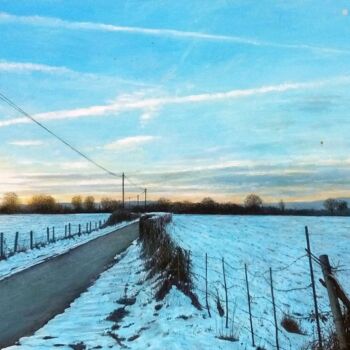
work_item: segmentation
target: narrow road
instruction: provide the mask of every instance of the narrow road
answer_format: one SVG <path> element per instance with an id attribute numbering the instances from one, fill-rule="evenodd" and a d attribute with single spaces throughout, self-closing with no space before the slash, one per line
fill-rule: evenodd
<path id="1" fill-rule="evenodd" d="M 67 252 L 49 259 L 32 267 L 10 276 L 0 282 L 0 348 L 12 345 L 22 337 L 31 334 L 41 327 L 57 314 L 62 312 L 76 298 L 113 262 L 115 256 L 127 248 L 139 235 L 139 224 L 136 222 L 74 248 Z"/>

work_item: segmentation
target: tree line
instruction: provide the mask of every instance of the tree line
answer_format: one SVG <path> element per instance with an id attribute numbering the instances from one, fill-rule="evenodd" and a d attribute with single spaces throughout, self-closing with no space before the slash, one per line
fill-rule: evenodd
<path id="1" fill-rule="evenodd" d="M 84 197 L 80 196 L 74 196 L 69 204 L 58 203 L 53 196 L 44 194 L 34 195 L 29 199 L 27 204 L 22 204 L 17 194 L 13 192 L 9 192 L 4 194 L 0 207 L 0 213 L 6 214 L 27 213 L 57 214 L 62 213 L 62 214 L 69 213 L 83 213 L 106 212 L 112 212 L 121 208 L 122 206 L 121 202 L 107 197 L 102 198 L 98 204 L 93 196 L 88 196 Z"/>
<path id="2" fill-rule="evenodd" d="M 244 215 L 346 215 L 350 215 L 350 211 L 346 201 L 329 198 L 323 202 L 324 208 L 320 210 L 312 209 L 288 209 L 282 199 L 276 206 L 264 205 L 263 201 L 260 196 L 253 193 L 247 196 L 243 204 L 238 204 L 230 202 L 226 203 L 219 203 L 209 197 L 203 198 L 202 202 L 178 201 L 174 202 L 168 199 L 164 198 L 147 203 L 147 208 L 133 204 L 127 204 L 126 209 L 130 211 L 140 212 L 149 211 L 159 211 L 188 214 L 221 214 Z M 58 203 L 53 196 L 41 194 L 32 196 L 26 205 L 22 204 L 17 194 L 13 192 L 9 192 L 4 194 L 0 207 L 0 213 L 6 214 L 25 213 L 37 213 L 48 214 L 113 212 L 123 209 L 122 202 L 108 197 L 101 198 L 100 202 L 96 202 L 94 196 L 89 196 L 83 197 L 79 195 L 72 197 L 69 204 Z"/>

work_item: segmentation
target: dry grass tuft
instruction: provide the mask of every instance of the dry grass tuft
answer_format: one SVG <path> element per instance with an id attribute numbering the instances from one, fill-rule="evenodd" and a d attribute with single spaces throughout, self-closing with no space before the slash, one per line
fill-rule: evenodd
<path id="1" fill-rule="evenodd" d="M 140 238 L 142 245 L 142 254 L 145 259 L 145 265 L 149 272 L 149 278 L 159 274 L 160 278 L 159 288 L 156 293 L 156 300 L 162 300 L 167 295 L 173 286 L 175 286 L 191 299 L 192 303 L 196 308 L 201 309 L 198 298 L 193 292 L 193 285 L 191 275 L 191 263 L 189 253 L 177 245 L 166 231 L 166 226 L 171 220 L 171 214 L 159 217 L 155 217 L 151 215 L 145 215 L 140 220 Z"/>
<path id="2" fill-rule="evenodd" d="M 305 334 L 302 330 L 298 322 L 290 315 L 284 315 L 284 316 L 281 322 L 281 326 L 288 332 L 290 333 L 301 334 Z"/>

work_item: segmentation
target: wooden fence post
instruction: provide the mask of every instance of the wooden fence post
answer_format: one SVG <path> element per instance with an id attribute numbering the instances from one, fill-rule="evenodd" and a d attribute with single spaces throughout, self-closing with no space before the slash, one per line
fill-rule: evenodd
<path id="1" fill-rule="evenodd" d="M 339 343 L 340 349 L 343 350 L 349 349 L 347 346 L 346 334 L 345 329 L 344 322 L 336 290 L 333 280 L 331 277 L 332 273 L 332 269 L 330 265 L 328 255 L 322 255 L 318 258 L 320 259 L 324 279 L 328 294 L 330 305 L 334 320 L 336 331 L 337 336 Z"/>
<path id="2" fill-rule="evenodd" d="M 211 318 L 210 308 L 208 300 L 208 257 L 206 252 L 205 257 L 205 283 L 206 301 L 206 305 L 209 317 Z"/>
<path id="3" fill-rule="evenodd" d="M 274 295 L 273 282 L 272 274 L 272 270 L 271 268 L 269 269 L 270 273 L 270 279 L 271 295 L 272 299 L 273 311 L 275 327 L 276 347 L 277 349 L 278 350 L 280 349 L 279 344 L 278 325 L 277 321 L 276 308 Z"/>
<path id="4" fill-rule="evenodd" d="M 222 266 L 223 270 L 224 286 L 225 291 L 226 307 L 226 328 L 228 328 L 228 298 L 227 285 L 226 281 L 225 266 L 224 258 L 222 258 Z"/>
<path id="5" fill-rule="evenodd" d="M 318 340 L 319 344 L 318 345 L 320 350 L 324 349 L 323 348 L 323 345 L 321 329 L 319 316 L 318 307 L 317 297 L 315 284 L 313 268 L 311 252 L 311 248 L 309 235 L 308 228 L 309 227 L 305 226 L 305 231 L 307 246 L 307 253 L 309 260 L 309 264 L 311 281 L 312 287 L 314 304 L 315 312 L 316 323 L 318 336 Z"/>
<path id="6" fill-rule="evenodd" d="M 88 224 L 87 222 L 86 225 L 86 233 L 89 233 Z"/>
<path id="7" fill-rule="evenodd" d="M 14 248 L 14 253 L 18 252 L 17 251 L 18 245 L 18 237 L 19 233 L 17 231 L 15 235 Z"/>
<path id="8" fill-rule="evenodd" d="M 4 234 L 2 231 L 0 234 L 0 259 L 1 259 L 5 258 L 4 249 Z"/>
<path id="9" fill-rule="evenodd" d="M 89 225 L 89 231 L 91 234 L 92 230 L 92 224 L 90 220 Z"/>
<path id="10" fill-rule="evenodd" d="M 252 346 L 255 347 L 255 343 L 253 326 L 251 308 L 251 302 L 249 286 L 248 275 L 247 270 L 247 266 L 245 263 L 245 275 L 247 292 L 248 306 L 250 320 L 250 324 L 252 340 Z"/>
<path id="11" fill-rule="evenodd" d="M 51 242 L 50 241 L 50 231 L 48 226 L 46 232 L 47 230 L 47 243 Z"/>
<path id="12" fill-rule="evenodd" d="M 66 239 L 67 235 L 67 225 L 65 225 L 65 232 L 64 236 Z"/>
<path id="13" fill-rule="evenodd" d="M 79 236 L 81 236 L 81 224 L 79 224 L 78 235 Z"/>
<path id="14" fill-rule="evenodd" d="M 71 223 L 69 223 L 68 226 L 68 233 L 70 239 L 71 237 Z"/>
<path id="15" fill-rule="evenodd" d="M 52 230 L 52 234 L 53 242 L 55 242 L 55 228 L 53 225 Z"/>
<path id="16" fill-rule="evenodd" d="M 33 231 L 30 231 L 30 248 L 32 251 L 33 247 Z"/>

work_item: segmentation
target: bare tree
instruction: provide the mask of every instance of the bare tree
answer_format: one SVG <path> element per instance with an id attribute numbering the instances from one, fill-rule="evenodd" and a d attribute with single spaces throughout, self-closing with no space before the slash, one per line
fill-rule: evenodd
<path id="1" fill-rule="evenodd" d="M 342 200 L 338 200 L 340 201 L 337 201 L 336 206 L 336 211 L 342 213 L 346 212 L 348 209 L 348 205 L 347 201 Z"/>
<path id="2" fill-rule="evenodd" d="M 279 204 L 278 202 L 278 207 L 281 212 L 283 213 L 285 210 L 285 204 L 283 200 L 280 200 Z"/>
<path id="3" fill-rule="evenodd" d="M 4 194 L 2 203 L 1 208 L 2 211 L 9 214 L 18 212 L 20 204 L 20 202 L 17 194 L 13 192 L 9 192 Z"/>
<path id="4" fill-rule="evenodd" d="M 258 195 L 254 194 L 250 194 L 245 198 L 244 205 L 245 207 L 249 209 L 252 209 L 257 210 L 261 208 L 263 204 L 263 202 L 261 198 Z"/>
<path id="5" fill-rule="evenodd" d="M 73 208 L 76 212 L 80 212 L 82 210 L 83 206 L 83 201 L 81 196 L 77 195 L 72 198 L 71 203 L 73 207 Z"/>
<path id="6" fill-rule="evenodd" d="M 101 210 L 105 212 L 112 212 L 117 210 L 121 208 L 121 201 L 114 200 L 108 197 L 103 197 L 105 198 L 102 198 L 100 203 L 101 205 Z"/>
<path id="7" fill-rule="evenodd" d="M 329 198 L 324 201 L 323 205 L 326 210 L 332 214 L 334 214 L 334 213 L 337 208 L 337 200 L 332 198 Z"/>
<path id="8" fill-rule="evenodd" d="M 30 199 L 29 204 L 30 211 L 36 213 L 51 213 L 55 212 L 58 208 L 56 201 L 52 196 L 48 195 L 40 194 L 42 195 L 35 195 Z"/>
<path id="9" fill-rule="evenodd" d="M 95 209 L 95 200 L 93 196 L 87 196 L 84 200 L 84 208 L 85 210 L 91 212 L 89 211 L 94 211 Z"/>

